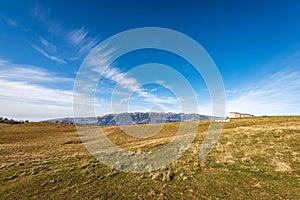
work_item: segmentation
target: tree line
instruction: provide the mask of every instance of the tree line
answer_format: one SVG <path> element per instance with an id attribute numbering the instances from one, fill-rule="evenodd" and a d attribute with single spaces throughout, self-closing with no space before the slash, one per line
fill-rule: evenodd
<path id="1" fill-rule="evenodd" d="M 28 120 L 23 120 L 25 121 L 21 120 L 17 120 L 11 119 L 0 117 L 0 123 L 15 124 L 20 124 L 27 123 L 30 121 Z"/>

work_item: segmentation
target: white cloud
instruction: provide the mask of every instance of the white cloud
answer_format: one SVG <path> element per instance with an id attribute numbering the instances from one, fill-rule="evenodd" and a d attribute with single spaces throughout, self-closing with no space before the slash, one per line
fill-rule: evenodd
<path id="1" fill-rule="evenodd" d="M 0 79 L 0 99 L 1 105 L 0 112 L 2 116 L 18 119 L 28 119 L 32 120 L 43 119 L 54 117 L 65 116 L 72 116 L 72 91 L 55 89 L 52 89 L 45 87 L 24 82 L 11 81 Z"/>
<path id="2" fill-rule="evenodd" d="M 72 117 L 73 113 L 72 106 L 49 105 L 42 104 L 38 104 L 34 102 L 30 102 L 26 101 L 21 102 L 14 100 L 9 100 L 0 98 L 0 104 L 6 106 L 1 106 L 1 116 L 14 119 L 17 120 L 23 120 L 38 121 L 55 118 L 64 117 Z"/>
<path id="3" fill-rule="evenodd" d="M 236 88 L 227 92 L 228 99 L 227 103 L 228 107 L 228 112 L 231 111 L 247 112 L 256 115 L 300 115 L 300 74 L 299 69 L 300 61 L 298 58 L 293 60 L 287 59 L 278 65 L 283 66 L 279 70 L 268 75 L 264 79 L 256 81 L 253 83 L 245 86 L 240 89 Z"/>
<path id="4" fill-rule="evenodd" d="M 76 46 L 80 44 L 84 41 L 87 36 L 87 32 L 84 27 L 82 27 L 79 29 L 71 31 L 68 35 L 68 38 L 73 45 Z"/>
<path id="5" fill-rule="evenodd" d="M 82 56 L 89 52 L 93 48 L 98 44 L 99 40 L 97 37 L 91 37 L 85 27 L 83 25 L 81 28 L 72 30 L 71 31 L 65 28 L 64 25 L 59 22 L 55 21 L 49 17 L 50 10 L 44 8 L 39 2 L 35 2 L 37 3 L 32 7 L 31 12 L 32 16 L 40 23 L 47 28 L 48 32 L 53 36 L 54 35 L 58 37 L 63 43 L 63 52 L 61 52 L 65 59 L 60 58 L 56 55 L 55 55 L 57 51 L 55 46 L 47 40 L 45 38 L 39 37 L 39 45 L 34 44 L 34 45 L 31 44 L 32 47 L 43 55 L 48 58 L 56 61 L 62 64 L 66 64 L 66 60 L 74 61 L 82 58 Z"/>
<path id="6" fill-rule="evenodd" d="M 105 78 L 109 79 L 115 82 L 121 87 L 128 90 L 130 94 L 131 93 L 135 93 L 140 97 L 142 97 L 144 102 L 147 102 L 157 104 L 157 103 L 164 104 L 173 104 L 177 103 L 177 99 L 172 97 L 159 97 L 141 88 L 142 85 L 139 83 L 137 79 L 130 77 L 126 76 L 126 73 L 120 72 L 120 70 L 112 67 L 107 67 L 102 74 Z M 125 99 L 121 100 L 121 102 L 125 102 L 129 99 Z"/>
<path id="7" fill-rule="evenodd" d="M 88 52 L 93 48 L 99 43 L 99 39 L 96 37 L 90 37 L 88 33 L 84 26 L 83 25 L 80 29 L 76 29 L 71 31 L 67 34 L 67 38 L 68 40 L 73 46 L 78 48 L 78 52 L 81 56 L 82 55 Z"/>
<path id="8" fill-rule="evenodd" d="M 34 40 L 33 42 L 29 42 L 29 43 L 32 47 L 33 48 L 44 56 L 49 59 L 57 62 L 61 64 L 67 64 L 67 63 L 64 59 L 60 58 L 57 54 L 57 47 L 53 44 L 44 38 L 38 35 Z"/>
<path id="9" fill-rule="evenodd" d="M 47 40 L 45 38 L 39 37 L 38 45 L 34 43 L 30 45 L 40 53 L 46 57 L 55 61 L 62 64 L 66 64 L 66 60 L 75 61 L 81 59 L 83 55 L 85 55 L 93 49 L 99 42 L 99 38 L 91 36 L 85 27 L 85 26 L 80 27 L 82 28 L 70 30 L 65 28 L 64 25 L 59 22 L 53 20 L 49 15 L 51 12 L 51 10 L 45 8 L 37 1 L 31 10 L 31 14 L 33 18 L 34 18 L 47 29 L 49 34 L 59 37 L 59 40 L 63 42 L 62 47 L 63 45 L 63 52 L 61 52 L 61 55 L 64 55 L 64 59 L 60 58 L 56 54 L 57 51 L 55 46 Z M 59 44 L 57 50 L 59 50 L 60 45 Z"/>
<path id="10" fill-rule="evenodd" d="M 71 90 L 55 89 L 40 85 L 46 83 L 62 84 L 71 83 L 72 79 L 58 76 L 44 69 L 34 66 L 20 64 L 16 64 L 0 59 L 0 100 L 1 104 L 0 111 L 1 116 L 18 119 L 24 119 L 35 120 L 63 116 L 72 116 L 72 103 L 73 91 Z"/>
<path id="11" fill-rule="evenodd" d="M 62 77 L 57 76 L 56 74 L 48 71 L 42 68 L 36 66 L 20 64 L 17 64 L 9 62 L 10 61 L 0 59 L 0 78 L 13 81 L 30 82 L 71 82 L 74 80 L 73 79 Z"/>
<path id="12" fill-rule="evenodd" d="M 66 64 L 66 61 L 65 60 L 53 55 L 51 55 L 41 48 L 35 45 L 31 44 L 32 47 L 37 51 L 47 58 L 57 62 L 61 64 Z"/>
<path id="13" fill-rule="evenodd" d="M 0 59 L 0 102 L 2 106 L 0 108 L 0 116 L 16 119 L 42 120 L 45 119 L 63 117 L 73 117 L 73 100 L 74 94 L 72 89 L 69 90 L 65 89 L 55 89 L 57 88 L 61 88 L 61 85 L 71 86 L 74 80 L 69 78 L 59 76 L 56 74 L 40 67 L 28 65 L 12 63 L 8 61 Z M 94 98 L 91 103 L 95 108 L 98 113 L 105 114 L 109 113 L 109 104 L 100 98 Z M 86 114 L 82 117 L 91 116 L 89 112 L 86 112 L 85 107 L 81 108 L 81 113 Z M 52 88 L 47 85 L 56 86 Z"/>
<path id="14" fill-rule="evenodd" d="M 35 102 L 39 104 L 45 104 L 50 105 L 48 104 L 61 105 L 71 105 L 72 103 L 72 95 L 73 95 L 72 91 L 55 89 L 51 89 L 46 87 L 41 86 L 24 82 L 9 81 L 1 79 L 0 80 L 0 86 L 1 84 L 0 93 L 1 99 L 14 100 L 14 101 L 25 102 Z"/>
<path id="15" fill-rule="evenodd" d="M 158 97 L 155 95 L 151 93 L 147 92 L 142 89 L 139 89 L 136 91 L 139 96 L 144 98 L 144 101 L 147 102 L 156 104 L 160 103 L 158 104 L 177 104 L 178 102 L 177 98 L 173 97 L 168 97 L 170 96 L 163 97 L 165 96 Z"/>
<path id="16" fill-rule="evenodd" d="M 40 36 L 39 35 L 39 40 L 42 45 L 43 45 L 46 50 L 52 52 L 56 52 L 57 50 L 56 46 L 55 45 L 51 43 L 47 40 L 44 38 Z"/>
<path id="17" fill-rule="evenodd" d="M 98 47 L 97 51 L 90 54 L 86 61 L 86 65 L 93 68 L 92 70 L 101 74 L 104 78 L 117 83 L 117 87 L 120 87 L 127 90 L 127 94 L 137 93 L 139 97 L 142 97 L 144 102 L 166 104 L 174 104 L 178 103 L 177 98 L 169 97 L 159 97 L 149 92 L 144 90 L 138 80 L 132 77 L 128 77 L 127 73 L 122 72 L 117 68 L 110 66 L 112 57 L 112 54 L 118 49 L 110 49 L 106 47 Z M 116 89 L 112 92 L 116 95 L 123 94 L 123 96 L 125 91 L 121 91 L 115 88 Z M 129 102 L 127 97 L 119 101 L 122 103 Z M 162 81 L 157 81 L 157 84 L 166 84 Z M 101 54 L 101 58 L 97 55 Z"/>

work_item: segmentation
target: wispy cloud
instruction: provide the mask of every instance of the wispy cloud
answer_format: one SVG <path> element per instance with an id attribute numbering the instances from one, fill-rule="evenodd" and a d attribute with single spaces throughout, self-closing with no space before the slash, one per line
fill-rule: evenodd
<path id="1" fill-rule="evenodd" d="M 15 27 L 19 26 L 18 25 L 17 21 L 10 18 L 4 17 L 3 16 L 3 20 L 9 25 Z"/>
<path id="2" fill-rule="evenodd" d="M 67 39 L 73 46 L 78 48 L 78 51 L 80 55 L 84 54 L 88 52 L 93 48 L 99 43 L 99 39 L 97 37 L 93 37 L 89 36 L 88 32 L 83 25 L 80 29 L 76 29 L 71 31 L 67 34 Z"/>
<path id="3" fill-rule="evenodd" d="M 98 53 L 92 52 L 89 56 L 85 61 L 86 65 L 88 65 L 92 70 L 98 74 L 101 74 L 101 78 L 108 82 L 112 82 L 111 88 L 114 84 L 114 90 L 110 89 L 111 93 L 114 97 L 111 99 L 114 107 L 118 105 L 117 107 L 124 111 L 125 107 L 124 106 L 128 105 L 129 100 L 134 101 L 138 104 L 144 103 L 157 104 L 169 104 L 169 105 L 178 103 L 178 98 L 173 97 L 158 95 L 153 94 L 153 91 L 149 91 L 144 89 L 140 83 L 139 80 L 134 77 L 130 77 L 128 73 L 123 72 L 118 68 L 114 67 L 110 65 L 114 54 L 118 49 L 114 49 L 107 47 L 97 47 L 101 54 L 101 59 Z M 82 83 L 85 84 L 91 80 L 97 79 L 97 75 L 91 73 L 87 73 L 90 75 L 84 76 L 88 79 Z M 102 89 L 107 91 L 107 87 Z M 99 94 L 99 88 L 97 92 Z M 131 96 L 134 94 L 134 98 Z"/>
<path id="4" fill-rule="evenodd" d="M 178 99 L 174 97 L 166 96 L 157 96 L 152 93 L 149 92 L 142 89 L 139 89 L 136 91 L 139 96 L 143 98 L 145 102 L 147 102 L 157 104 L 178 104 Z"/>
<path id="5" fill-rule="evenodd" d="M 55 45 L 51 43 L 47 40 L 44 38 L 40 36 L 38 36 L 39 41 L 47 51 L 54 52 L 58 51 L 57 50 L 57 49 Z"/>
<path id="6" fill-rule="evenodd" d="M 72 79 L 62 77 L 36 66 L 12 63 L 8 61 L 0 59 L 0 100 L 1 104 L 0 113 L 3 116 L 19 119 L 28 119 L 32 120 L 41 119 L 45 119 L 50 117 L 67 116 L 72 116 L 72 101 L 73 91 L 71 90 L 57 89 L 46 87 L 47 83 L 64 84 L 72 84 Z"/>
<path id="7" fill-rule="evenodd" d="M 58 57 L 54 55 L 51 55 L 45 51 L 45 50 L 38 46 L 33 44 L 30 45 L 37 51 L 47 58 L 51 60 L 55 61 L 61 64 L 66 64 L 67 62 L 65 60 Z"/>
<path id="8" fill-rule="evenodd" d="M 31 8 L 31 12 L 32 16 L 42 22 L 45 22 L 46 20 L 46 14 L 44 10 L 40 5 L 38 1 L 36 1 L 35 5 Z"/>
<path id="9" fill-rule="evenodd" d="M 30 65 L 13 63 L 6 60 L 0 59 L 0 104 L 4 106 L 0 106 L 0 115 L 3 116 L 18 119 L 40 120 L 45 119 L 63 117 L 73 117 L 73 100 L 74 94 L 73 89 L 62 89 L 62 84 L 67 88 L 73 85 L 74 79 L 63 77 L 40 67 Z M 109 104 L 102 103 L 103 99 L 94 97 L 93 102 L 96 109 L 97 113 L 108 113 Z M 83 107 L 81 113 L 85 113 L 85 107 Z M 87 117 L 91 115 L 83 115 Z"/>
<path id="10" fill-rule="evenodd" d="M 22 119 L 37 120 L 60 117 L 68 116 L 72 116 L 72 91 L 55 89 L 52 89 L 39 85 L 22 82 L 4 80 L 0 78 L 0 101 L 1 105 L 0 111 L 1 115 L 11 118 L 18 119 Z"/>
<path id="11" fill-rule="evenodd" d="M 79 28 L 81 29 L 74 30 L 69 33 L 67 37 L 68 37 L 69 41 L 75 46 L 80 45 L 83 41 L 84 43 L 84 41 L 87 36 L 87 32 L 84 27 Z"/>
<path id="12" fill-rule="evenodd" d="M 152 103 L 169 104 L 174 104 L 178 102 L 176 98 L 172 97 L 160 97 L 153 94 L 148 91 L 143 89 L 142 86 L 137 79 L 130 77 L 128 77 L 127 73 L 122 72 L 118 69 L 110 66 L 105 65 L 106 60 L 104 57 L 103 60 L 99 61 L 95 60 L 91 62 L 99 63 L 103 63 L 99 66 L 95 68 L 94 67 L 94 71 L 101 73 L 103 77 L 112 81 L 116 83 L 120 87 L 127 90 L 127 94 L 130 93 L 135 93 L 140 97 L 142 97 L 143 101 L 146 102 Z M 121 103 L 125 103 L 130 99 L 126 98 L 125 98 L 121 100 Z M 118 91 L 118 89 L 113 91 L 116 94 L 121 91 Z M 120 92 L 124 94 L 124 90 Z"/>
<path id="13" fill-rule="evenodd" d="M 64 106 L 68 105 L 72 105 L 72 91 L 64 90 L 52 89 L 38 85 L 24 82 L 13 81 L 9 81 L 1 79 L 0 78 L 0 83 L 1 87 L 0 91 L 1 95 L 1 99 L 13 100 L 15 101 L 24 102 L 28 102 L 40 104 L 53 105 L 60 105 Z"/>
<path id="14" fill-rule="evenodd" d="M 252 113 L 256 115 L 300 115 L 300 70 L 299 72 L 300 61 L 299 57 L 294 56 L 299 53 L 296 53 L 282 61 L 271 65 L 278 70 L 267 75 L 261 80 L 257 80 L 252 83 L 242 87 L 227 91 L 228 101 L 228 111 L 236 111 L 247 112 Z"/>
<path id="15" fill-rule="evenodd" d="M 64 26 L 61 22 L 56 21 L 49 17 L 49 13 L 51 12 L 51 9 L 46 9 L 37 1 L 30 11 L 32 17 L 45 27 L 52 36 L 56 36 L 63 44 L 63 51 L 61 55 L 64 55 L 64 59 L 59 58 L 55 53 L 58 52 L 60 48 L 56 48 L 56 46 L 53 46 L 49 41 L 42 37 L 38 38 L 40 45 L 33 43 L 34 48 L 43 55 L 48 58 L 56 61 L 60 63 L 64 63 L 68 60 L 71 61 L 75 61 L 80 59 L 94 48 L 99 42 L 99 38 L 96 36 L 92 36 L 84 26 L 78 29 L 69 29 Z"/>
<path id="16" fill-rule="evenodd" d="M 30 65 L 20 64 L 13 63 L 6 60 L 0 59 L 0 78 L 3 79 L 13 81 L 28 82 L 32 83 L 49 82 L 73 82 L 73 79 L 58 76 L 54 73 L 50 72 L 49 71 L 39 67 Z"/>
<path id="17" fill-rule="evenodd" d="M 58 36 L 63 34 L 64 32 L 64 26 L 59 22 L 53 20 L 48 16 L 51 11 L 51 9 L 46 9 L 41 5 L 39 1 L 36 1 L 34 6 L 31 8 L 30 12 L 33 18 L 34 18 L 47 28 L 50 33 Z"/>

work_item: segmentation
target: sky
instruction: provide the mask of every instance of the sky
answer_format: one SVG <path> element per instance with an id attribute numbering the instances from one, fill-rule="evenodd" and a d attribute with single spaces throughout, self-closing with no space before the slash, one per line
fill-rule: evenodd
<path id="1" fill-rule="evenodd" d="M 204 48 L 216 65 L 222 78 L 226 96 L 226 113 L 233 111 L 249 113 L 256 115 L 300 115 L 300 2 L 290 0 L 258 1 L 254 0 L 234 1 L 209 0 L 201 1 L 183 1 L 170 0 L 136 1 L 130 0 L 88 1 L 33 1 L 1 0 L 0 18 L 0 116 L 9 118 L 36 121 L 54 118 L 73 116 L 74 83 L 85 60 L 97 45 L 118 33 L 132 29 L 146 27 L 158 27 L 170 29 L 183 33 L 197 42 Z M 94 71 L 102 75 L 95 86 L 94 103 L 95 115 L 102 115 L 114 112 L 155 111 L 197 113 L 211 115 L 212 109 L 210 92 L 203 78 L 187 60 L 173 53 L 157 49 L 141 49 L 126 54 L 112 61 L 109 66 L 100 66 L 102 71 Z M 189 85 L 197 98 L 197 105 L 190 99 L 190 93 L 186 92 Z M 146 63 L 159 63 L 170 68 L 153 68 Z M 114 52 L 107 51 L 105 55 L 109 59 Z M 142 74 L 138 66 L 144 66 Z M 173 91 L 181 92 L 179 96 Z M 153 82 L 145 83 L 145 79 Z"/>

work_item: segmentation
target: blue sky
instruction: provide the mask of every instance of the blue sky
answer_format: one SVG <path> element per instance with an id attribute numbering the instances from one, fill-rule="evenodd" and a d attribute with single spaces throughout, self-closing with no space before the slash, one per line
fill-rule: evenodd
<path id="1" fill-rule="evenodd" d="M 69 1 L 1 1 L 0 14 L 0 90 L 1 116 L 17 119 L 39 120 L 73 115 L 72 104 L 74 80 L 84 59 L 93 48 L 106 39 L 120 32 L 139 27 L 162 27 L 172 29 L 183 33 L 194 39 L 204 47 L 216 64 L 222 76 L 227 96 L 227 112 L 232 111 L 248 112 L 257 115 L 300 115 L 300 32 L 300 1 L 232 1 L 189 1 L 157 1 L 76 1 L 76 3 Z M 211 114 L 210 96 L 204 81 L 188 62 L 173 54 L 157 50 L 146 49 L 130 53 L 117 59 L 97 86 L 95 111 L 97 115 L 125 111 L 121 104 L 129 105 L 128 111 L 139 111 L 160 110 L 177 112 L 181 111 L 178 100 L 162 79 L 152 84 L 140 85 L 138 77 L 121 81 L 115 77 L 121 77 L 138 65 L 154 62 L 171 66 L 184 76 L 192 86 L 198 98 L 198 112 L 202 114 Z M 141 87 L 135 92 L 131 89 L 131 99 L 119 99 L 118 105 L 111 109 L 111 100 L 113 91 L 118 84 L 126 88 Z M 180 87 L 179 83 L 173 78 L 173 86 Z M 145 79 L 156 74 L 144 74 Z M 186 98 L 185 108 L 189 106 L 188 98 Z"/>

